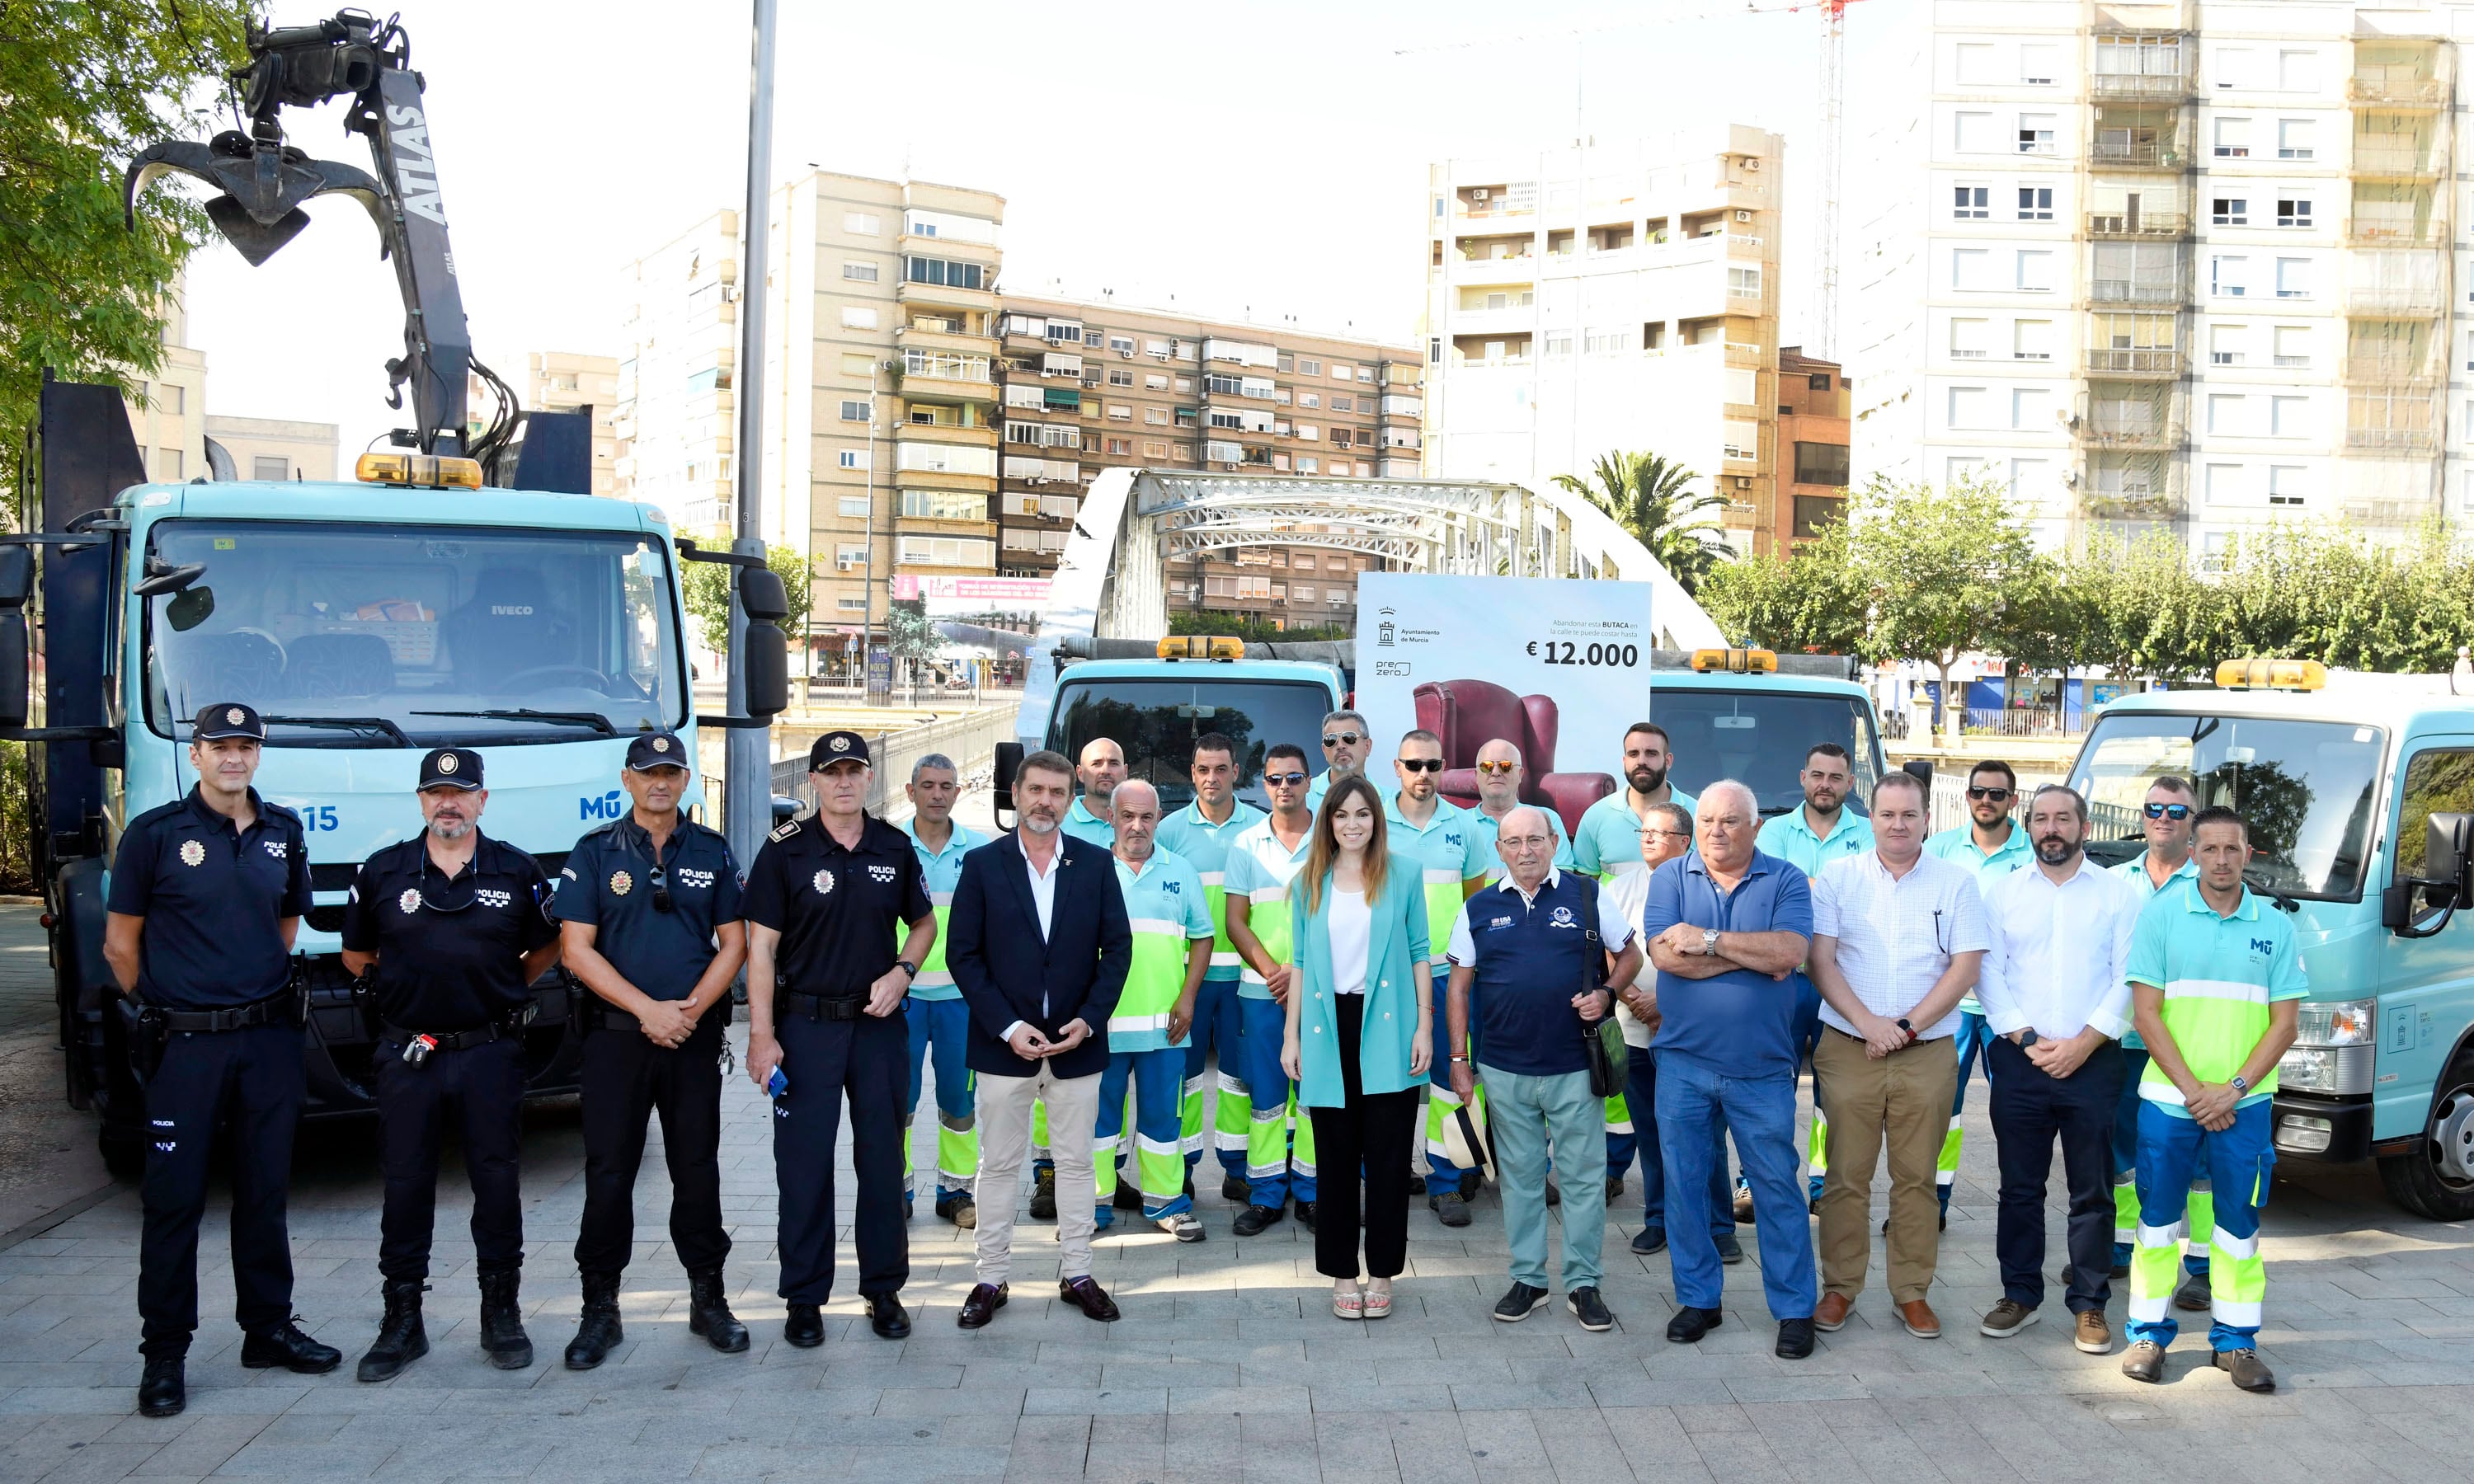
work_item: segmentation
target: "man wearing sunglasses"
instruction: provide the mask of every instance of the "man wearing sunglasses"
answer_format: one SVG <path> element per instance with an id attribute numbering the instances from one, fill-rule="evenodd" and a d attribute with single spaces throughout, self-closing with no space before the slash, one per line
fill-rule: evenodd
<path id="1" fill-rule="evenodd" d="M 2000 878 L 2034 864 L 2035 856 L 2026 832 L 2011 815 L 2019 797 L 2015 773 L 2006 762 L 1984 759 L 1971 768 L 1966 788 L 1971 823 L 1933 834 L 1925 844 L 1926 852 L 1971 869 L 1981 891 Z M 1955 1046 L 1958 1059 L 1956 1089 L 1938 1168 L 1937 1185 L 1940 1226 L 1946 1229 L 1948 1209 L 1963 1147 L 1961 1114 L 1971 1075 L 1981 1061 L 1989 1089 L 1991 1077 L 1990 1043 L 1992 1036 L 1980 1002 L 1972 990 L 1960 1002 Z"/>
<path id="2" fill-rule="evenodd" d="M 1429 922 L 1457 921 L 1462 905 L 1485 882 L 1492 843 L 1480 841 L 1467 811 L 1442 797 L 1439 786 L 1444 757 L 1438 735 L 1415 729 L 1402 736 L 1394 762 L 1397 792 L 1387 802 L 1386 819 L 1391 850 L 1417 858 L 1421 866 L 1424 897 Z M 1443 1127 L 1461 1104 L 1451 1083 L 1451 1050 L 1442 1016 L 1437 1016 L 1433 1035 L 1437 1049 L 1431 1065 L 1427 1119 L 1428 1204 L 1446 1227 L 1469 1224 L 1465 1178 L 1473 1183 L 1444 1152 Z M 1431 964 L 1437 1000 L 1440 1004 L 1451 967 L 1439 943 Z"/>
<path id="3" fill-rule="evenodd" d="M 1363 716 L 1352 710 L 1339 710 L 1326 715 L 1319 736 L 1327 766 L 1326 771 L 1314 778 L 1306 802 L 1309 810 L 1319 811 L 1329 787 L 1343 778 L 1364 772 L 1373 746 L 1370 729 Z M 1384 791 L 1381 781 L 1376 779 L 1378 792 Z"/>
<path id="4" fill-rule="evenodd" d="M 678 735 L 662 731 L 639 733 L 628 744 L 619 780 L 633 802 L 628 814 L 581 837 L 562 868 L 553 908 L 560 922 L 563 960 L 591 994 L 578 1007 L 584 1036 L 580 1080 L 585 1147 L 585 1204 L 574 1253 L 583 1291 L 582 1322 L 564 1357 L 568 1370 L 594 1369 L 623 1338 L 618 1297 L 635 1235 L 633 1194 L 650 1116 L 659 1110 L 672 1194 L 668 1233 L 690 1280 L 689 1327 L 719 1352 L 736 1354 L 748 1349 L 748 1332 L 728 1307 L 722 1267 L 732 1245 L 723 1226 L 718 1161 L 719 1114 L 731 987 L 745 958 L 740 871 L 721 833 L 684 818 L 679 805 L 690 780 L 689 754 Z"/>
<path id="5" fill-rule="evenodd" d="M 1241 1031 L 1239 1046 L 1250 1111 L 1247 1145 L 1248 1205 L 1234 1221 L 1234 1235 L 1253 1236 L 1280 1219 L 1292 1199 L 1300 1224 L 1313 1231 L 1317 1184 L 1311 1119 L 1296 1117 L 1294 1087 L 1280 1062 L 1291 976 L 1291 919 L 1285 901 L 1291 880 L 1310 854 L 1315 815 L 1305 802 L 1310 787 L 1303 749 L 1283 741 L 1268 749 L 1262 778 L 1272 809 L 1232 839 L 1225 858 L 1225 880 L 1227 934 L 1242 963 L 1238 988 Z"/>
<path id="6" fill-rule="evenodd" d="M 1155 847 L 1183 858 L 1198 874 L 1215 927 L 1215 942 L 1207 973 L 1194 1010 L 1181 1103 L 1182 1137 L 1189 1183 L 1208 1138 L 1223 1163 L 1223 1199 L 1243 1204 L 1250 1194 L 1247 1163 L 1249 1104 L 1241 1052 L 1242 1014 L 1237 991 L 1242 965 L 1226 927 L 1226 868 L 1232 842 L 1266 816 L 1235 797 L 1242 778 L 1238 744 L 1225 734 L 1211 730 L 1195 739 L 1190 765 L 1194 801 L 1158 823 Z M 1215 1055 L 1219 1065 L 1216 1096 L 1211 1097 L 1211 1134 L 1205 1135 L 1206 1078 Z"/>
<path id="7" fill-rule="evenodd" d="M 1496 848 L 1501 820 L 1521 803 L 1520 790 L 1525 780 L 1525 766 L 1519 748 L 1509 740 L 1492 738 L 1479 749 L 1474 761 L 1478 805 L 1468 813 L 1485 852 L 1489 882 L 1499 881 L 1507 872 Z M 1560 871 L 1574 870 L 1569 840 L 1558 809 L 1548 808 L 1542 810 L 1557 843 L 1553 866 Z"/>
<path id="8" fill-rule="evenodd" d="M 517 1293 L 523 1250 L 518 1160 L 523 1082 L 522 1031 L 533 1008 L 528 986 L 560 960 L 559 933 L 548 913 L 549 884 L 531 855 L 483 835 L 477 826 L 488 798 L 479 753 L 451 747 L 429 752 L 420 763 L 416 789 L 424 831 L 370 856 L 355 875 L 341 934 L 345 968 L 357 977 L 374 970 L 379 1035 L 373 1054 L 384 1186 L 379 1262 L 384 1308 L 381 1329 L 356 1371 L 361 1381 L 385 1381 L 428 1352 L 420 1301 L 428 1277 L 440 1148 L 446 1123 L 455 1119 L 473 1197 L 471 1224 L 481 1300 L 479 1340 L 492 1366 L 513 1371 L 533 1362 Z"/>
<path id="9" fill-rule="evenodd" d="M 2200 870 L 2194 853 L 2194 821 L 2199 807 L 2194 787 L 2183 777 L 2162 776 L 2150 782 L 2142 806 L 2146 852 L 2110 869 L 2136 887 L 2142 902 L 2197 878 Z M 2149 1056 L 2134 1025 L 2122 1039 L 2126 1072 L 2113 1130 L 2114 1190 L 2116 1210 L 2112 1261 L 2114 1278 L 2127 1278 L 2138 1226 L 2139 1196 L 2136 1161 L 2140 1086 Z M 2208 1248 L 2213 1231 L 2213 1189 L 2203 1170 L 2193 1177 L 2187 1207 L 2187 1241 L 2183 1262 L 2186 1277 L 2172 1298 L 2175 1308 L 2207 1312 L 2212 1303 Z"/>

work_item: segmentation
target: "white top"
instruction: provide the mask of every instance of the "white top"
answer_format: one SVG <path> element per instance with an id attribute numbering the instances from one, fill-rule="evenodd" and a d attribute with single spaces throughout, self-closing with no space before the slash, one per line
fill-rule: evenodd
<path id="1" fill-rule="evenodd" d="M 1907 1016 L 1948 969 L 1953 954 L 1982 951 L 1989 945 L 1976 874 L 1967 867 L 1928 854 L 1922 855 L 1904 876 L 1894 878 L 1877 850 L 1831 862 L 1813 882 L 1813 936 L 1836 939 L 1835 965 L 1851 989 L 1871 1013 L 1892 1018 Z M 1956 1004 L 1934 1025 L 1916 1028 L 1919 1040 L 1953 1036 L 1960 1022 Z M 1820 1014 L 1826 1023 L 1849 1035 L 1859 1034 L 1825 998 Z"/>
<path id="2" fill-rule="evenodd" d="M 2026 867 L 1998 878 L 1983 888 L 1989 945 L 1976 992 L 1994 1034 L 2006 1035 L 2030 1026 L 2043 1038 L 2069 1039 L 2089 1026 L 2117 1041 L 2130 1028 L 2130 991 L 2125 972 L 2129 945 L 2147 893 L 2081 856 L 2076 873 L 2063 883 L 2054 883 L 2040 867 Z"/>
<path id="3" fill-rule="evenodd" d="M 1335 993 L 1364 994 L 1370 960 L 1371 923 L 1370 909 L 1363 892 L 1333 888 L 1327 919 Z"/>
<path id="4" fill-rule="evenodd" d="M 1654 869 L 1626 873 L 1601 890 L 1602 901 L 1609 903 L 1621 917 L 1629 933 L 1638 935 Z M 1621 1032 L 1629 1048 L 1646 1050 L 1654 1042 L 1652 1030 L 1618 999 L 1616 1014 Z M 1644 961 L 1641 978 L 1648 981 L 1643 987 L 1655 994 L 1655 972 Z"/>

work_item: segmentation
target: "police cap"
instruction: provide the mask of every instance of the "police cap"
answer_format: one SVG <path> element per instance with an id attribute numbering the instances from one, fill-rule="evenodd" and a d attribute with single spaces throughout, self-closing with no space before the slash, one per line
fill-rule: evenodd
<path id="1" fill-rule="evenodd" d="M 665 767 L 690 768 L 691 764 L 687 750 L 675 733 L 665 731 L 642 732 L 632 739 L 625 754 L 624 767 L 632 771 L 645 771 Z"/>
<path id="2" fill-rule="evenodd" d="M 264 723 L 255 708 L 236 703 L 218 703 L 202 707 L 193 724 L 193 740 L 200 742 L 230 738 L 246 738 L 262 742 L 265 738 Z"/>
<path id="3" fill-rule="evenodd" d="M 810 766 L 812 772 L 821 771 L 836 762 L 854 761 L 865 766 L 872 765 L 865 738 L 854 730 L 837 730 L 821 734 L 811 746 Z"/>
<path id="4" fill-rule="evenodd" d="M 439 786 L 476 791 L 483 787 L 483 763 L 480 754 L 467 749 L 444 748 L 430 751 L 422 760 L 417 789 L 424 790 Z"/>

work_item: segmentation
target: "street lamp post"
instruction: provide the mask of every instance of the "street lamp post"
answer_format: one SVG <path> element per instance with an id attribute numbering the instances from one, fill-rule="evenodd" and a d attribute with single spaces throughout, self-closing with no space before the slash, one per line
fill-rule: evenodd
<path id="1" fill-rule="evenodd" d="M 740 294 L 741 335 L 736 375 L 738 480 L 734 553 L 763 560 L 765 554 L 761 518 L 761 491 L 769 236 L 769 185 L 772 121 L 772 62 L 776 26 L 776 0 L 753 0 L 747 170 Z M 725 833 L 739 861 L 752 861 L 771 825 L 770 728 L 740 727 L 726 732 L 723 815 Z M 746 716 L 745 652 L 746 615 L 740 600 L 740 585 L 734 568 L 729 628 L 731 661 L 726 667 L 728 713 Z"/>

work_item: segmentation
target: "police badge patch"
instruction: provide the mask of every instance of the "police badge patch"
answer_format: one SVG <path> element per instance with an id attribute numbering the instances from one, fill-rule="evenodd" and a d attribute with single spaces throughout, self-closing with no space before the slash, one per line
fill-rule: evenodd
<path id="1" fill-rule="evenodd" d="M 409 916 L 418 910 L 422 900 L 420 893 L 417 889 L 407 888 L 399 896 L 398 902 L 400 911 Z"/>
<path id="2" fill-rule="evenodd" d="M 631 875 L 621 869 L 613 873 L 609 879 L 609 886 L 614 895 L 624 897 L 630 893 L 633 884 Z"/>
<path id="3" fill-rule="evenodd" d="M 180 850 L 180 857 L 185 865 L 193 868 L 201 865 L 205 858 L 206 852 L 203 844 L 196 840 L 183 841 Z"/>
<path id="4" fill-rule="evenodd" d="M 820 895 L 830 895 L 835 885 L 835 878 L 831 871 L 819 869 L 814 874 L 812 881 L 813 889 Z"/>

